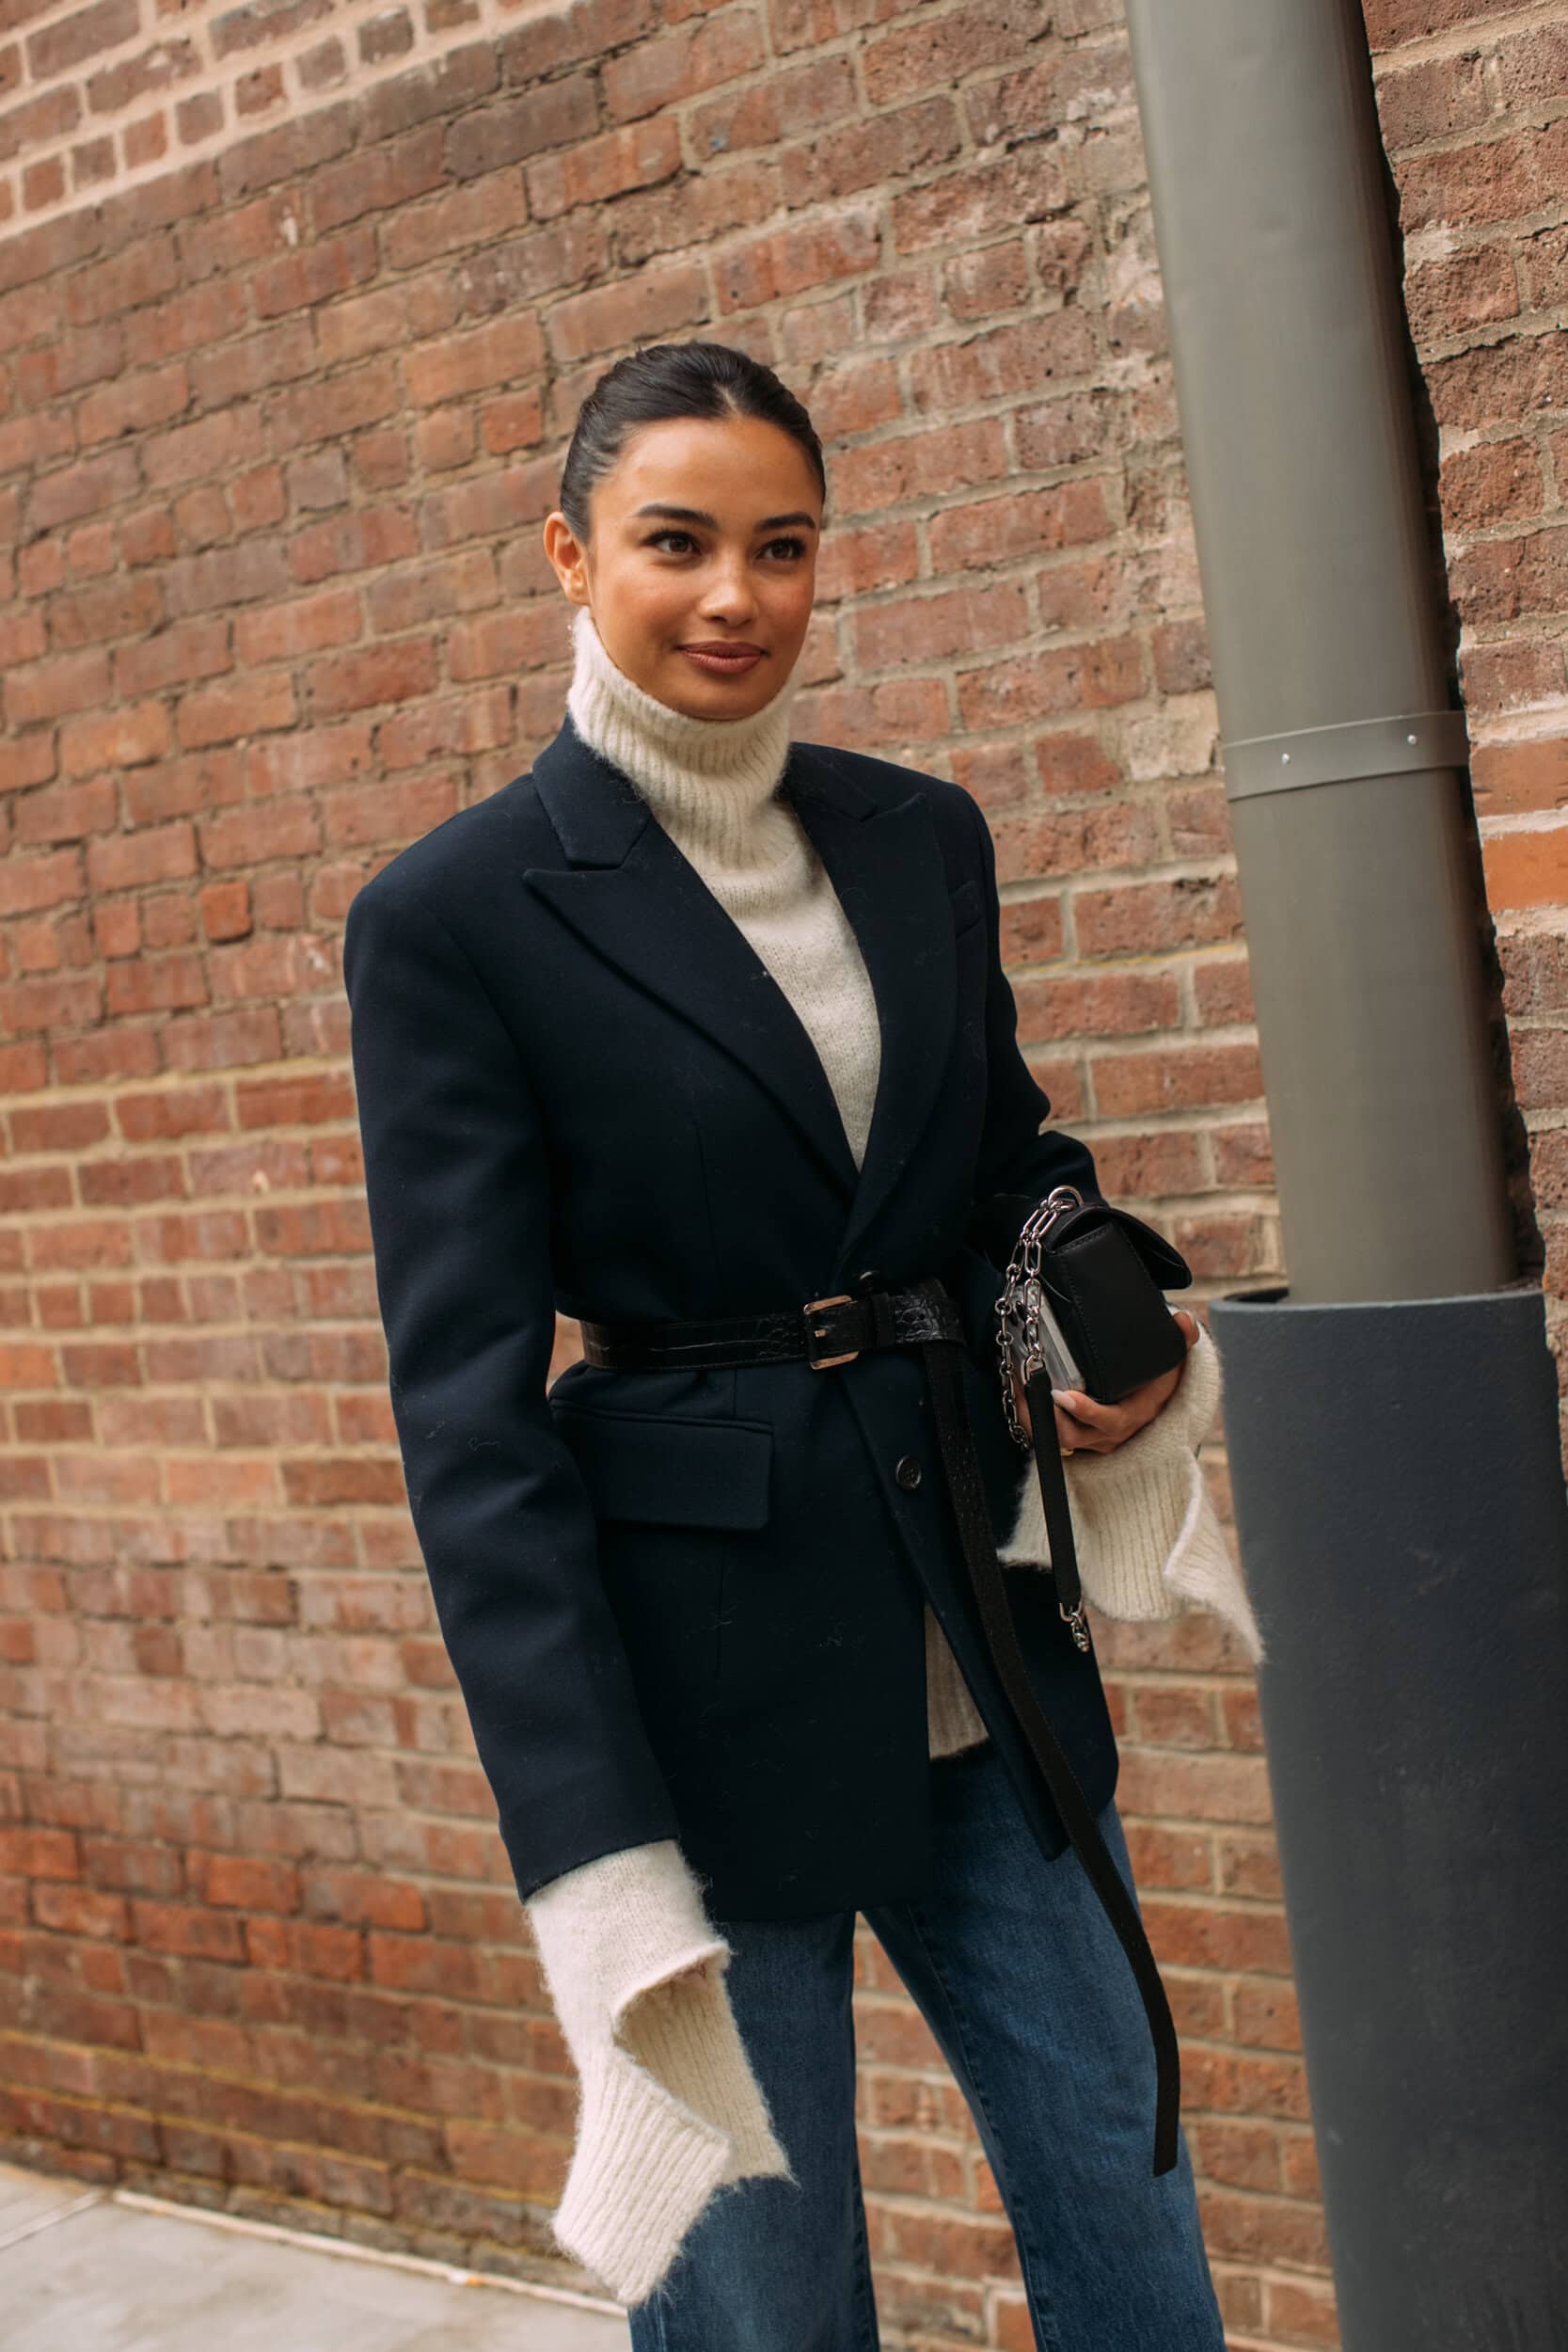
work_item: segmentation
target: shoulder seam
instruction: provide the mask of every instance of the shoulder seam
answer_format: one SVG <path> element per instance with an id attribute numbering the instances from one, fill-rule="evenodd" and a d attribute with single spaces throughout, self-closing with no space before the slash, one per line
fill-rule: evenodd
<path id="1" fill-rule="evenodd" d="M 408 902 L 432 922 L 447 940 L 471 976 L 476 988 L 489 1009 L 517 1064 L 520 1077 L 531 1099 L 532 1093 L 520 1048 L 514 1033 L 470 950 L 447 919 L 427 897 L 404 882 L 404 888 Z"/>

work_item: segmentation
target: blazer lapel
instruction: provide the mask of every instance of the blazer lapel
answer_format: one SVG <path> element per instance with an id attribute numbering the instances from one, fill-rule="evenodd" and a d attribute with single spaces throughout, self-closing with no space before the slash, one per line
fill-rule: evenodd
<path id="1" fill-rule="evenodd" d="M 784 993 L 742 932 L 658 822 L 628 778 L 580 739 L 569 718 L 533 763 L 532 778 L 570 862 L 567 867 L 527 866 L 522 879 L 588 946 L 649 994 L 709 1037 L 770 1093 L 848 1198 L 856 1187 L 856 1169 L 838 1108 L 816 1048 Z"/>
<path id="2" fill-rule="evenodd" d="M 857 1173 L 834 1097 L 811 1038 L 761 959 L 624 774 L 580 739 L 569 718 L 533 763 L 533 781 L 570 862 L 566 867 L 528 866 L 522 879 L 592 949 L 721 1047 L 768 1090 L 847 1194 L 847 1221 L 839 1248 L 842 1266 L 859 1250 L 909 1161 L 931 1114 L 951 1047 L 955 1011 L 956 960 L 947 879 L 927 802 L 921 793 L 883 805 L 850 779 L 827 747 L 792 743 L 783 786 L 828 871 L 868 969 L 882 1034 L 879 1075 L 863 1165 Z"/>
<path id="3" fill-rule="evenodd" d="M 784 787 L 824 863 L 858 942 L 872 983 L 881 1032 L 880 1070 L 868 1138 L 840 1250 L 841 1265 L 854 1260 L 910 1161 L 931 1115 L 951 1049 L 956 1013 L 957 963 L 948 881 L 928 803 L 918 790 L 891 805 L 875 801 L 835 766 L 831 748 L 798 743 L 792 747 Z"/>

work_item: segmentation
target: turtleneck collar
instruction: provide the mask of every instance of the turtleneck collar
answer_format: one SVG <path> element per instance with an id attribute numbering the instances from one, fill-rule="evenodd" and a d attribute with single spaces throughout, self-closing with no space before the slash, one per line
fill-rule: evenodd
<path id="1" fill-rule="evenodd" d="M 663 703 L 634 682 L 610 658 L 587 606 L 576 606 L 573 613 L 574 672 L 567 693 L 567 707 L 579 736 L 630 778 L 660 815 L 681 824 L 694 818 L 709 829 L 745 833 L 771 799 L 787 762 L 791 711 L 800 682 L 799 660 L 760 710 L 730 720 L 689 716 Z"/>

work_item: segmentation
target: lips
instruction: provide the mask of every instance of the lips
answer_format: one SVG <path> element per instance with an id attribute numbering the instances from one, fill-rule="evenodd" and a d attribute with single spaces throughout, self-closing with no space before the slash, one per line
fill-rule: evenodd
<path id="1" fill-rule="evenodd" d="M 711 649 L 699 647 L 684 646 L 679 649 L 697 666 L 712 674 L 733 676 L 747 673 L 766 657 L 760 650 L 740 648 Z"/>

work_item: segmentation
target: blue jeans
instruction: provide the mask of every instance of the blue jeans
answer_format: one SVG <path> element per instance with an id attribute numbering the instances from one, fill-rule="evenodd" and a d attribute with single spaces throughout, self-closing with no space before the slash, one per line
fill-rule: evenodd
<path id="1" fill-rule="evenodd" d="M 1185 2134 L 1174 2170 L 1151 2174 L 1155 2070 L 1147 2022 L 1127 1961 L 1071 1848 L 1046 1862 L 1025 1821 L 1005 1767 L 989 1742 L 931 1764 L 935 1879 L 927 1897 L 869 1908 L 866 1919 L 928 2024 L 970 2107 L 1015 2236 L 1037 2352 L 1225 2352 L 1224 2331 L 1204 2249 Z M 851 2001 L 854 1912 L 844 1910 L 790 1922 L 718 1922 L 734 1948 L 727 1978 L 737 2024 L 800 2183 L 755 2177 L 721 2186 L 687 2238 L 658 2291 L 629 2310 L 632 2352 L 876 2352 L 879 2343 L 855 2129 L 855 2058 Z M 1131 1889 L 1133 1882 L 1115 1800 L 1100 1815 L 1101 1833 Z"/>

